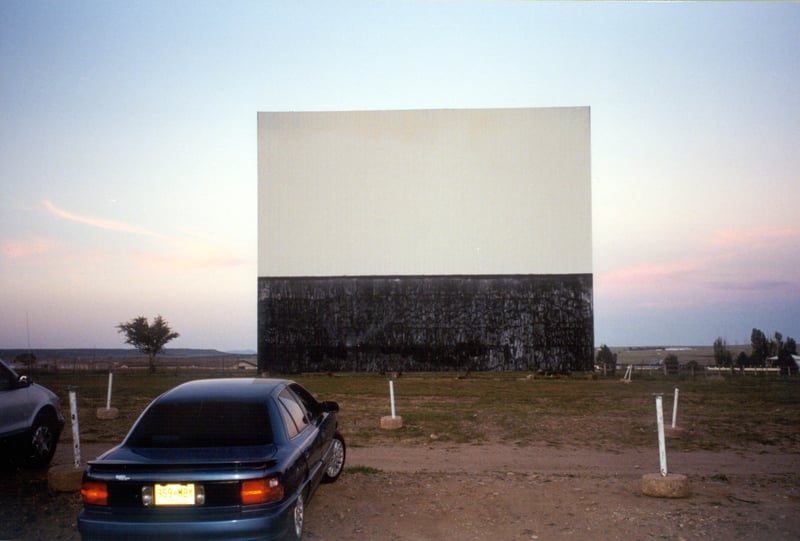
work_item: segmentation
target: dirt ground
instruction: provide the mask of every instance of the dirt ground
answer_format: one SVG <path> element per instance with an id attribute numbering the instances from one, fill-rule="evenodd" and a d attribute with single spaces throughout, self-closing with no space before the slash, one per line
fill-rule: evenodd
<path id="1" fill-rule="evenodd" d="M 585 448 L 519 447 L 501 444 L 475 445 L 431 441 L 429 445 L 356 447 L 348 449 L 347 469 L 336 484 L 322 486 L 307 509 L 305 539 L 319 541 L 364 540 L 548 540 L 553 539 L 652 540 L 795 540 L 800 538 L 800 454 L 763 447 L 721 452 L 700 451 L 667 453 L 669 472 L 688 475 L 692 495 L 684 499 L 662 499 L 642 495 L 641 476 L 658 471 L 658 449 L 635 449 L 618 452 L 600 452 Z M 80 505 L 78 493 L 52 493 L 47 486 L 47 471 L 8 470 L 0 472 L 0 540 L 77 540 L 76 518 Z M 61 445 L 53 464 L 71 464 L 71 446 Z M 94 444 L 83 447 L 83 457 L 92 458 L 109 446 Z"/>

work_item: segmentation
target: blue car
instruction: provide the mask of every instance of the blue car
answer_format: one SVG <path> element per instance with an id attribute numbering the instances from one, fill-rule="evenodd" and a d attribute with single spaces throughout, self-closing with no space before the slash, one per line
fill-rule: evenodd
<path id="1" fill-rule="evenodd" d="M 320 483 L 335 482 L 345 465 L 345 442 L 337 428 L 338 405 L 334 402 L 318 402 L 307 390 L 291 380 L 231 378 L 194 381 L 180 385 L 158 397 L 143 412 L 122 443 L 88 464 L 81 489 L 83 508 L 78 517 L 78 529 L 84 541 L 109 540 L 269 540 L 278 539 L 299 540 L 303 534 L 304 510 Z"/>

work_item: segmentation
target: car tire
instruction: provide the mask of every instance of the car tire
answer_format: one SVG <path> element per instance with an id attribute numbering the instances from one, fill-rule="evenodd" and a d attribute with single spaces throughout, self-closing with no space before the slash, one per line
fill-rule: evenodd
<path id="1" fill-rule="evenodd" d="M 54 455 L 58 441 L 58 427 L 55 415 L 52 411 L 40 411 L 37 415 L 32 426 L 29 438 L 27 451 L 27 461 L 31 466 L 38 467 L 43 467 L 48 465 L 51 461 Z"/>
<path id="2" fill-rule="evenodd" d="M 326 468 L 321 481 L 323 483 L 333 483 L 339 478 L 344 468 L 346 453 L 346 446 L 343 438 L 337 430 L 332 440 L 332 451 L 330 461 Z"/>
<path id="3" fill-rule="evenodd" d="M 292 507 L 290 518 L 289 539 L 292 541 L 300 541 L 302 537 L 304 526 L 304 515 L 305 514 L 303 493 L 300 493 Z"/>

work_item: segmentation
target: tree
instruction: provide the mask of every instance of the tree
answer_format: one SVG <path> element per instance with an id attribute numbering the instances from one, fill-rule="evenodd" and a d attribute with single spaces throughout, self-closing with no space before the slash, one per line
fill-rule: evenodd
<path id="1" fill-rule="evenodd" d="M 770 355 L 771 344 L 764 333 L 761 330 L 754 328 L 751 334 L 751 344 L 752 350 L 750 359 L 752 364 L 756 366 L 763 366 Z"/>
<path id="2" fill-rule="evenodd" d="M 722 337 L 718 337 L 713 344 L 714 358 L 717 366 L 724 367 L 730 367 L 732 363 L 732 354 L 728 348 L 727 343 Z"/>
<path id="3" fill-rule="evenodd" d="M 787 339 L 785 343 L 784 342 L 784 347 L 789 354 L 793 355 L 797 355 L 797 345 L 796 340 L 790 337 L 787 337 Z"/>
<path id="4" fill-rule="evenodd" d="M 781 333 L 776 331 L 774 334 L 774 338 L 770 341 L 770 357 L 775 356 L 779 356 L 783 349 L 784 344 L 783 337 Z"/>
<path id="5" fill-rule="evenodd" d="M 664 369 L 665 375 L 678 375 L 680 368 L 680 363 L 678 357 L 674 354 L 668 354 L 664 360 Z"/>
<path id="6" fill-rule="evenodd" d="M 778 359 L 777 363 L 782 373 L 790 375 L 797 373 L 798 369 L 792 355 L 796 355 L 797 349 L 796 341 L 792 337 L 787 337 L 785 341 L 780 344 L 777 355 Z M 779 334 L 780 333 L 776 333 L 776 339 Z"/>
<path id="7" fill-rule="evenodd" d="M 750 361 L 747 355 L 744 351 L 740 351 L 736 359 L 734 366 L 742 370 L 750 364 Z M 733 366 L 732 369 L 733 372 Z"/>
<path id="8" fill-rule="evenodd" d="M 180 335 L 176 332 L 173 332 L 166 321 L 159 315 L 154 318 L 152 326 L 149 322 L 147 318 L 143 316 L 139 316 L 127 322 L 117 325 L 118 332 L 123 333 L 126 337 L 126 343 L 131 344 L 142 353 L 148 356 L 148 364 L 150 373 L 154 373 L 156 370 L 155 358 L 162 350 L 167 343 Z"/>
<path id="9" fill-rule="evenodd" d="M 596 359 L 597 365 L 602 367 L 604 374 L 609 372 L 613 375 L 615 373 L 617 358 L 616 354 L 613 353 L 608 346 L 603 344 L 597 354 Z"/>

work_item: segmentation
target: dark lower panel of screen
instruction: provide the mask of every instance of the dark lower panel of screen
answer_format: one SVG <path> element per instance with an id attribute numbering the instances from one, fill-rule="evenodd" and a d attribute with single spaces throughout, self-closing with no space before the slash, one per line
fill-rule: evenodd
<path id="1" fill-rule="evenodd" d="M 260 371 L 274 373 L 346 371 L 367 372 L 456 370 L 461 371 L 537 371 L 561 373 L 593 369 L 593 311 L 591 274 L 553 275 L 301 277 L 285 278 L 258 277 L 258 362 Z"/>

